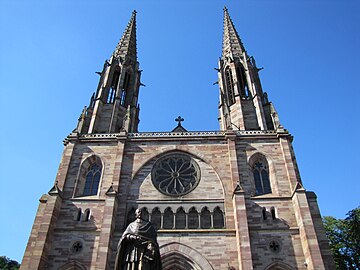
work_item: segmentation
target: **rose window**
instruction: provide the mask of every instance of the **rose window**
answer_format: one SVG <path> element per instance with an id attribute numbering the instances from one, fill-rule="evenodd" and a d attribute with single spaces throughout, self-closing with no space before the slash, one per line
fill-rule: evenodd
<path id="1" fill-rule="evenodd" d="M 154 185 L 161 193 L 172 196 L 180 196 L 188 193 L 194 189 L 197 185 L 200 179 L 200 169 L 197 163 L 189 156 L 182 154 L 170 154 L 161 158 L 156 161 L 152 170 L 152 181 Z"/>

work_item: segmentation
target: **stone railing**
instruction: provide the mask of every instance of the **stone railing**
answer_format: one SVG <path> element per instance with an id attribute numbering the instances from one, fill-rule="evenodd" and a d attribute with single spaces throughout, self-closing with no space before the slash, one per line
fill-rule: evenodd
<path id="1" fill-rule="evenodd" d="M 155 138 L 188 137 L 214 137 L 225 136 L 226 134 L 232 132 L 222 131 L 192 131 L 188 132 L 151 132 L 125 133 L 126 132 L 118 133 L 112 133 L 90 134 L 85 134 L 79 135 L 78 139 L 115 139 L 120 137 L 125 138 Z M 240 130 L 236 131 L 232 131 L 239 137 L 245 136 L 270 135 L 276 135 L 278 131 L 272 130 Z"/>
<path id="2" fill-rule="evenodd" d="M 236 133 L 237 136 L 250 135 L 276 135 L 277 133 L 277 131 L 273 130 L 240 130 L 236 131 Z"/>
<path id="3" fill-rule="evenodd" d="M 142 138 L 161 137 L 204 137 L 221 136 L 225 135 L 225 131 L 196 131 L 194 132 L 149 132 L 129 133 L 128 136 L 130 138 Z"/>
<path id="4" fill-rule="evenodd" d="M 79 137 L 82 138 L 115 138 L 123 134 L 117 133 L 101 133 L 99 134 L 83 134 Z"/>

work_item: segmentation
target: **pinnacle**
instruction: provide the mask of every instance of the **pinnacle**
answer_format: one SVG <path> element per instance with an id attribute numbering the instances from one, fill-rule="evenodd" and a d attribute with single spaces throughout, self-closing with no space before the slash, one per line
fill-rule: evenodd
<path id="1" fill-rule="evenodd" d="M 113 54 L 114 57 L 119 58 L 125 58 L 123 57 L 128 56 L 135 59 L 136 60 L 137 59 L 137 55 L 136 36 L 136 16 L 137 12 L 138 11 L 134 10 L 131 17 L 129 22 L 120 40 Z"/>
<path id="2" fill-rule="evenodd" d="M 224 8 L 224 22 L 223 37 L 223 41 L 222 56 L 235 56 L 239 57 L 245 50 L 241 40 L 236 30 L 228 12 L 228 10 L 225 5 Z"/>

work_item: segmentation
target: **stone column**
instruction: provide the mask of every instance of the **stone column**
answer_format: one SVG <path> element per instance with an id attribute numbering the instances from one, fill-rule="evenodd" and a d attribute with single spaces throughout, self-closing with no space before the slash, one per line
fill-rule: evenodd
<path id="1" fill-rule="evenodd" d="M 232 180 L 233 193 L 232 195 L 234 214 L 234 220 L 235 224 L 237 245 L 239 266 L 239 270 L 252 270 L 253 268 L 251 249 L 250 236 L 248 226 L 247 214 L 246 205 L 245 194 L 241 187 L 239 175 L 239 171 L 236 150 L 236 134 L 233 132 L 229 132 L 226 134 L 228 145 L 229 158 L 230 166 L 230 172 Z"/>
<path id="2" fill-rule="evenodd" d="M 118 184 L 114 186 L 111 183 L 111 185 L 105 195 L 106 196 L 104 208 L 103 217 L 101 228 L 101 232 L 98 246 L 97 250 L 96 269 L 101 270 L 105 270 L 110 269 L 110 264 L 113 258 L 115 258 L 116 250 L 114 252 L 112 249 L 112 241 L 115 227 L 118 202 L 117 201 L 117 194 Z M 112 183 L 116 183 L 119 183 L 120 179 L 121 169 L 126 136 L 123 136 L 118 138 L 117 152 L 115 160 L 115 164 L 113 174 Z"/>
<path id="3" fill-rule="evenodd" d="M 48 269 L 48 254 L 51 247 L 52 240 L 53 230 L 57 221 L 58 216 L 62 201 L 61 194 L 48 195 L 50 194 L 45 194 L 40 198 L 40 202 L 36 216 L 25 252 L 21 265 L 20 270 Z"/>
<path id="4" fill-rule="evenodd" d="M 57 175 L 55 184 L 48 194 L 43 194 L 39 201 L 40 201 L 33 226 L 30 235 L 24 255 L 21 265 L 21 270 L 30 269 L 48 269 L 48 254 L 51 247 L 53 231 L 56 225 L 62 202 L 62 199 L 65 194 L 61 191 L 64 187 L 66 178 L 69 168 L 75 144 L 69 141 L 77 141 L 77 134 L 71 134 L 64 140 L 65 148 L 62 157 Z"/>
<path id="5" fill-rule="evenodd" d="M 300 188 L 294 192 L 292 199 L 296 218 L 299 229 L 301 243 L 305 258 L 308 270 L 320 270 L 325 269 L 324 263 L 322 257 L 316 233 L 315 228 L 311 215 L 309 204 L 307 199 L 306 192 L 303 188 Z"/>

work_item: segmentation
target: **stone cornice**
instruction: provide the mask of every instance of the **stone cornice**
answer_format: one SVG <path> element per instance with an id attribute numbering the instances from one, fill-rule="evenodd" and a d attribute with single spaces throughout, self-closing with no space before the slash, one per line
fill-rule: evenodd
<path id="1" fill-rule="evenodd" d="M 148 132 L 128 133 L 124 132 L 118 133 L 107 133 L 89 134 L 85 134 L 71 133 L 64 141 L 65 146 L 68 142 L 82 141 L 80 142 L 93 141 L 99 141 L 103 142 L 107 141 L 130 140 L 150 140 L 148 141 L 155 140 L 157 141 L 162 140 L 170 140 L 174 139 L 179 140 L 187 140 L 191 139 L 198 140 L 204 139 L 217 140 L 224 140 L 230 136 L 237 140 L 243 138 L 267 138 L 271 137 L 275 138 L 287 136 L 292 136 L 285 130 L 238 130 L 232 131 L 200 131 L 178 132 Z"/>

